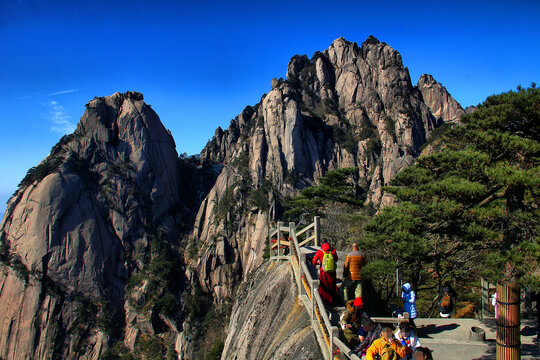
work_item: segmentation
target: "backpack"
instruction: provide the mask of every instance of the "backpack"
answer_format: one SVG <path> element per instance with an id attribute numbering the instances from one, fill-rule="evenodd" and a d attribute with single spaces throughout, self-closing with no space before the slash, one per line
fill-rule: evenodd
<path id="1" fill-rule="evenodd" d="M 389 344 L 385 344 L 383 348 L 382 348 L 380 352 L 380 356 L 381 360 L 395 360 L 399 359 L 398 355 L 397 354 L 394 350 Z"/>
<path id="2" fill-rule="evenodd" d="M 444 295 L 441 300 L 441 307 L 446 308 L 450 307 L 451 303 L 451 299 L 450 295 L 446 292 L 445 291 Z"/>
<path id="3" fill-rule="evenodd" d="M 336 270 L 336 265 L 334 259 L 334 258 L 331 252 L 327 252 L 329 253 L 323 251 L 324 255 L 323 256 L 322 265 L 324 273 L 325 272 L 335 272 Z"/>

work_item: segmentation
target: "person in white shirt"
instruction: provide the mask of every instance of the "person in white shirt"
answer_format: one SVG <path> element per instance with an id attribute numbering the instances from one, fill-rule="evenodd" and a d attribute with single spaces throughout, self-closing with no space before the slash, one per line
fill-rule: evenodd
<path id="1" fill-rule="evenodd" d="M 407 321 L 402 321 L 399 325 L 398 329 L 395 331 L 394 336 L 397 340 L 401 342 L 401 345 L 405 348 L 406 356 L 400 359 L 412 359 L 412 354 L 414 350 L 421 346 L 420 342 L 417 336 Z"/>

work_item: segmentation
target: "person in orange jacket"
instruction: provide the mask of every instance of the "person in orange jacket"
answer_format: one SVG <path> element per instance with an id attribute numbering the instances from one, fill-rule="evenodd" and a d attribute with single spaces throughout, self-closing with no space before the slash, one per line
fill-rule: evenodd
<path id="1" fill-rule="evenodd" d="M 362 297 L 362 278 L 361 271 L 366 263 L 366 259 L 365 254 L 358 249 L 358 245 L 356 243 L 352 245 L 352 251 L 347 254 L 344 264 L 343 272 L 345 281 L 344 286 L 347 282 L 347 286 L 344 288 L 343 295 L 345 302 L 352 298 Z"/>
<path id="2" fill-rule="evenodd" d="M 320 278 L 319 293 L 322 299 L 325 303 L 330 305 L 338 302 L 339 296 L 337 286 L 337 279 L 335 270 L 338 262 L 338 257 L 335 249 L 333 249 L 329 243 L 327 241 L 321 245 L 321 249 L 317 251 L 313 259 L 313 266 L 320 264 Z M 324 266 L 324 254 L 331 254 L 333 261 L 333 271 L 329 270 L 325 271 Z"/>
<path id="3" fill-rule="evenodd" d="M 382 356 L 380 358 L 386 358 L 383 356 L 390 352 L 396 353 L 398 357 L 403 358 L 407 356 L 405 349 L 398 340 L 394 339 L 392 330 L 388 326 L 382 330 L 381 337 L 373 342 L 373 343 L 368 349 L 366 353 L 366 360 L 374 360 L 376 355 Z"/>

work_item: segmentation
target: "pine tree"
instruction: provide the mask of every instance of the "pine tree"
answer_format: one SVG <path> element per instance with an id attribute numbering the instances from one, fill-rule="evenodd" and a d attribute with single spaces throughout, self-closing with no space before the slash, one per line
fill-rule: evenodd
<path id="1" fill-rule="evenodd" d="M 385 190 L 396 195 L 399 201 L 397 206 L 386 208 L 366 226 L 367 234 L 363 245 L 374 252 L 378 262 L 405 270 L 415 289 L 427 276 L 437 279 L 439 288 L 448 277 L 460 281 L 471 280 L 481 275 L 495 282 L 517 282 L 533 288 L 540 288 L 540 212 L 539 208 L 540 178 L 540 89 L 530 88 L 489 97 L 473 114 L 462 117 L 463 126 L 451 129 L 442 138 L 442 150 L 435 154 L 419 158 L 415 165 L 399 173 Z"/>
<path id="2" fill-rule="evenodd" d="M 297 220 L 303 218 L 307 218 L 311 219 L 314 216 L 324 216 L 325 207 L 337 204 L 346 204 L 359 207 L 363 204 L 364 198 L 355 178 L 358 171 L 358 168 L 343 168 L 329 171 L 322 177 L 318 179 L 319 184 L 307 187 L 301 190 L 299 195 L 291 199 L 285 204 L 287 209 L 285 213 L 285 217 L 292 220 Z"/>

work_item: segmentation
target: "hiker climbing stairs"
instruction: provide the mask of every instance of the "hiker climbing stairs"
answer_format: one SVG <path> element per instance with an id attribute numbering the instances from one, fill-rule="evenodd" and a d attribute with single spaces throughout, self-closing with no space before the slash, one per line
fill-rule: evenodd
<path id="1" fill-rule="evenodd" d="M 325 359 L 333 359 L 336 355 L 341 354 L 341 358 L 346 358 L 356 360 L 361 359 L 355 354 L 348 355 L 351 349 L 338 338 L 339 309 L 333 308 L 327 309 L 318 293 L 319 279 L 318 271 L 311 261 L 316 252 L 320 247 L 320 217 L 315 217 L 314 222 L 300 230 L 296 232 L 296 224 L 291 222 L 287 226 L 282 222 L 278 222 L 276 227 L 270 230 L 269 235 L 271 260 L 286 260 L 290 262 L 299 293 L 299 297 L 311 319 L 311 325 L 315 333 Z M 343 278 L 343 265 L 336 268 L 338 278 Z M 346 252 L 338 252 L 338 258 L 344 261 Z"/>
<path id="2" fill-rule="evenodd" d="M 313 222 L 298 231 L 294 222 L 287 224 L 280 222 L 273 228 L 269 230 L 270 259 L 274 261 L 284 260 L 290 263 L 293 275 L 293 279 L 296 283 L 300 301 L 311 320 L 311 326 L 315 334 L 324 359 L 346 359 L 361 360 L 356 354 L 348 355 L 351 349 L 339 339 L 339 316 L 346 308 L 338 306 L 325 306 L 318 292 L 319 284 L 319 272 L 312 262 L 313 257 L 320 248 L 320 219 L 316 216 Z M 416 318 L 415 322 L 419 328 L 418 335 L 422 342 L 432 349 L 436 348 L 437 358 L 442 360 L 487 358 L 494 353 L 495 335 L 494 329 L 496 325 L 473 319 L 458 319 Z M 375 289 L 369 289 L 364 281 L 363 297 L 364 301 L 364 311 L 370 314 L 379 314 L 384 312 L 370 306 L 379 306 L 381 302 L 375 298 Z M 527 360 L 537 359 L 540 352 L 534 344 L 534 334 L 525 335 L 521 334 L 522 347 L 526 350 L 522 355 L 522 359 Z M 470 341 L 469 329 L 482 327 L 490 341 Z M 387 317 L 372 317 L 370 319 L 387 326 L 397 326 L 403 319 Z M 347 253 L 338 250 L 337 279 L 343 279 L 343 264 Z M 521 330 L 525 331 L 530 326 L 528 325 Z M 405 313 L 405 319 L 409 316 Z"/>

